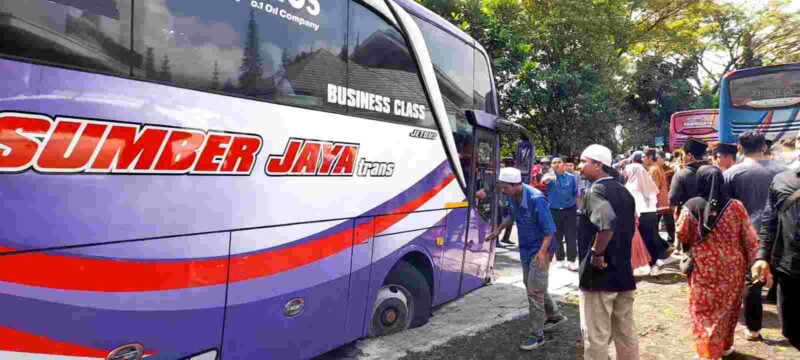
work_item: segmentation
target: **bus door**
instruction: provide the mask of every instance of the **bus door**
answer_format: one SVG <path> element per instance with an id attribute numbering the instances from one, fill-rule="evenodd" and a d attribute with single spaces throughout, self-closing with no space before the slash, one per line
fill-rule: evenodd
<path id="1" fill-rule="evenodd" d="M 498 154 L 498 134 L 491 130 L 475 126 L 473 156 L 475 160 L 472 170 L 474 175 L 470 185 L 470 194 L 474 194 L 482 188 L 490 189 L 485 199 L 481 200 L 474 197 L 470 200 L 469 217 L 469 224 L 467 234 L 465 255 L 463 266 L 461 286 L 461 294 L 468 292 L 482 286 L 490 274 L 488 273 L 493 245 L 493 241 L 484 241 L 485 237 L 496 227 L 497 213 L 498 209 L 497 205 L 499 194 L 495 189 L 499 159 Z"/>

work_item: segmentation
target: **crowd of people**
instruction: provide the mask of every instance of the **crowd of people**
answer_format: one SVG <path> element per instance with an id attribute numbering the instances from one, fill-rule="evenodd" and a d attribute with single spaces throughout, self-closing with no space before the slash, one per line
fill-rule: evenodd
<path id="1" fill-rule="evenodd" d="M 530 184 L 523 183 L 520 171 L 507 162 L 499 173 L 498 190 L 505 195 L 502 224 L 488 238 L 495 239 L 504 230 L 506 234 L 498 245 L 509 242 L 508 233 L 516 224 L 533 334 L 520 346 L 528 351 L 544 345 L 544 332 L 553 330 L 567 321 L 547 292 L 550 264 L 578 272 L 580 292 L 580 311 L 585 360 L 608 360 L 609 345 L 613 342 L 618 360 L 639 359 L 639 345 L 633 317 L 633 310 L 637 276 L 658 276 L 664 266 L 679 260 L 679 269 L 687 275 L 690 290 L 689 307 L 697 359 L 720 359 L 734 352 L 734 332 L 744 304 L 745 336 L 748 341 L 761 341 L 763 288 L 771 289 L 767 299 L 775 298 L 784 335 L 794 347 L 800 348 L 800 318 L 792 305 L 798 298 L 798 280 L 800 276 L 800 230 L 796 227 L 800 216 L 800 142 L 787 141 L 772 147 L 761 133 L 751 131 L 739 135 L 738 144 L 708 143 L 690 137 L 683 149 L 670 153 L 648 148 L 614 157 L 608 148 L 595 144 L 586 148 L 579 157 L 545 157 L 533 166 Z M 660 236 L 662 223 L 666 237 Z"/>

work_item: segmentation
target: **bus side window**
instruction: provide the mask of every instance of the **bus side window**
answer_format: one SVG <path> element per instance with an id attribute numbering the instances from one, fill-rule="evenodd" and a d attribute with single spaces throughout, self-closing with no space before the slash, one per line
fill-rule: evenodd
<path id="1" fill-rule="evenodd" d="M 346 35 L 347 1 L 321 1 L 318 8 L 303 7 L 296 9 L 287 2 L 205 2 L 201 6 L 192 1 L 178 0 L 147 1 L 137 0 L 136 23 L 137 27 L 134 33 L 134 50 L 143 55 L 143 61 L 134 70 L 134 75 L 145 79 L 194 88 L 217 91 L 290 105 L 336 112 L 345 112 L 347 108 L 329 100 L 328 92 L 329 84 L 343 86 L 346 80 Z"/>
<path id="2" fill-rule="evenodd" d="M 60 65 L 125 76 L 130 74 L 131 64 L 141 58 L 139 54 L 132 53 L 130 49 L 131 15 L 131 0 L 110 1 L 81 5 L 83 2 L 51 0 L 15 0 L 0 2 L 0 54 L 16 56 Z"/>
<path id="3" fill-rule="evenodd" d="M 467 120 L 465 111 L 473 108 L 474 67 L 473 63 L 474 49 L 469 45 L 445 31 L 424 20 L 414 17 L 414 19 L 422 33 L 429 51 L 453 135 L 459 155 L 461 165 L 468 183 L 473 177 L 473 127 Z"/>
<path id="4" fill-rule="evenodd" d="M 352 2 L 350 10 L 348 69 L 348 87 L 345 95 L 340 101 L 345 100 L 349 114 L 424 127 L 435 127 L 432 111 L 420 78 L 418 67 L 401 32 L 378 15 L 356 2 Z"/>
<path id="5" fill-rule="evenodd" d="M 494 108 L 491 77 L 490 66 L 483 54 L 475 48 L 474 53 L 475 64 L 474 75 L 474 90 L 473 94 L 474 102 L 473 107 L 474 109 L 484 111 L 491 114 L 498 114 Z"/>

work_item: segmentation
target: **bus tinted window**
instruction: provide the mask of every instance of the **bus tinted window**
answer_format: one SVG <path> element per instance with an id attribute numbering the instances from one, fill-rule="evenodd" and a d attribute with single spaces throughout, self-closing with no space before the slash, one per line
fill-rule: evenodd
<path id="1" fill-rule="evenodd" d="M 430 55 L 454 138 L 459 155 L 462 168 L 468 181 L 472 178 L 473 136 L 473 128 L 467 120 L 465 111 L 474 108 L 473 96 L 474 88 L 474 49 L 441 29 L 421 19 L 414 17 L 423 35 Z"/>
<path id="2" fill-rule="evenodd" d="M 449 113 L 473 108 L 473 101 L 472 97 L 474 82 L 473 48 L 437 27 L 425 21 L 414 17 L 420 29 L 426 42 L 446 107 Z"/>
<path id="3" fill-rule="evenodd" d="M 346 108 L 327 101 L 327 84 L 344 85 L 346 77 L 345 46 L 347 1 L 307 1 L 299 8 L 293 8 L 293 2 L 215 2 L 198 6 L 195 2 L 182 0 L 163 0 L 159 1 L 137 1 L 137 27 L 134 37 L 134 48 L 145 56 L 142 66 L 135 69 L 135 74 L 144 78 L 191 87 L 221 91 L 292 105 L 343 112 Z"/>
<path id="4" fill-rule="evenodd" d="M 376 14 L 354 1 L 351 5 L 350 19 L 349 50 L 348 86 L 331 89 L 330 100 L 347 106 L 351 114 L 427 127 L 431 127 L 435 124 L 415 60 L 401 33 Z"/>
<path id="5" fill-rule="evenodd" d="M 496 114 L 494 109 L 490 68 L 486 59 L 482 53 L 476 49 L 474 52 L 475 65 L 474 80 L 474 91 L 473 95 L 474 103 L 473 108 L 487 112 L 487 113 Z"/>
<path id="6" fill-rule="evenodd" d="M 770 108 L 775 108 L 800 105 L 800 70 L 794 70 L 760 74 L 741 78 L 735 78 L 730 81 L 730 96 L 733 107 L 746 107 L 759 109 Z"/>
<path id="7" fill-rule="evenodd" d="M 68 6 L 85 2 L 54 0 L 16 0 L 0 2 L 0 53 L 60 64 L 122 75 L 129 75 L 131 62 L 139 58 L 130 52 L 131 12 L 131 0 L 105 0 L 88 2 L 80 7 Z"/>

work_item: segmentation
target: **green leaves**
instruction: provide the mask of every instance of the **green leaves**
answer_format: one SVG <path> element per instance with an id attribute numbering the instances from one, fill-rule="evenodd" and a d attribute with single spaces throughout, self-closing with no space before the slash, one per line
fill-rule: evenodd
<path id="1" fill-rule="evenodd" d="M 653 143 L 653 136 L 668 136 L 668 119 L 674 111 L 718 106 L 718 81 L 727 72 L 738 67 L 800 60 L 800 13 L 787 12 L 788 0 L 773 0 L 754 13 L 720 0 L 416 0 L 454 23 L 481 43 L 491 56 L 502 115 L 523 124 L 533 133 L 537 148 L 549 153 L 576 153 L 592 142 L 604 143 L 614 149 Z M 712 52 L 720 58 L 721 66 L 709 64 Z M 617 129 L 621 129 L 622 143 L 616 137 Z"/>

